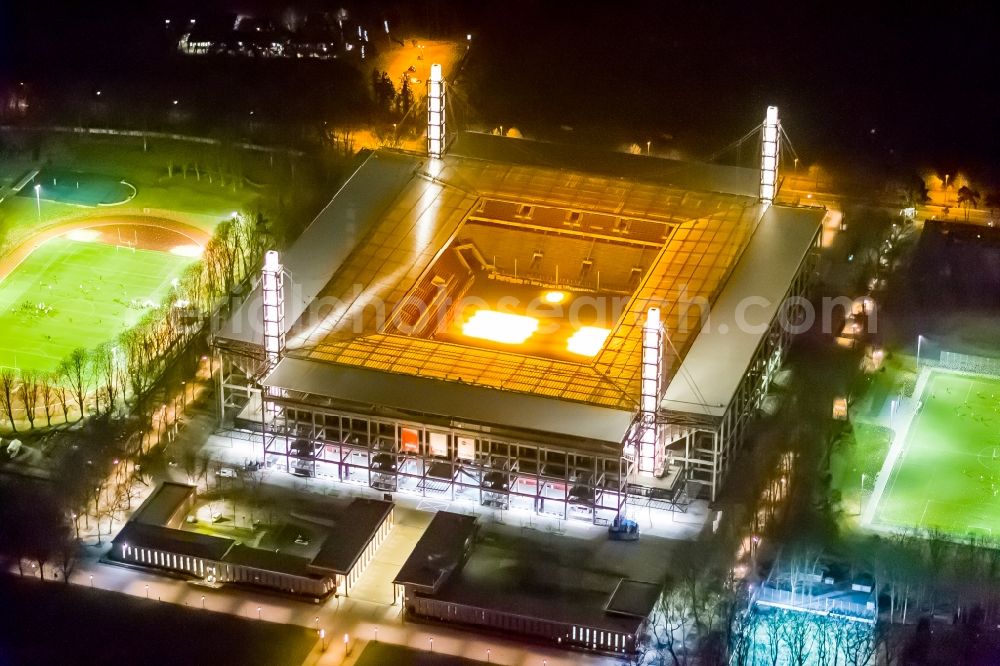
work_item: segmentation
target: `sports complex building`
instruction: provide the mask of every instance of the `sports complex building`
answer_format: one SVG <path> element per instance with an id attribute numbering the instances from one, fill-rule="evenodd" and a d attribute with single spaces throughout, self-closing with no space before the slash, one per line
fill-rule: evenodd
<path id="1" fill-rule="evenodd" d="M 780 126 L 773 106 L 761 128 L 761 169 L 676 161 L 473 133 L 458 133 L 447 143 L 431 80 L 428 154 L 383 149 L 364 155 L 356 170 L 296 242 L 281 255 L 269 253 L 260 283 L 215 336 L 220 402 L 224 423 L 263 434 L 261 454 L 268 467 L 380 489 L 602 521 L 637 506 L 681 511 L 693 497 L 717 498 L 747 424 L 753 419 L 788 348 L 796 298 L 806 293 L 812 276 L 824 210 L 774 204 L 779 185 Z"/>

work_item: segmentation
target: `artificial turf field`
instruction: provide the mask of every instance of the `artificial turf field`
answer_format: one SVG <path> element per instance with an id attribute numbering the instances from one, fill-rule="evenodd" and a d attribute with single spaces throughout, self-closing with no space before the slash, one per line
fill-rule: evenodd
<path id="1" fill-rule="evenodd" d="M 874 517 L 874 523 L 894 527 L 936 528 L 957 536 L 972 534 L 1000 537 L 1000 379 L 933 370 L 919 398 L 924 403 L 912 422 L 901 456 L 893 471 Z"/>
<path id="2" fill-rule="evenodd" d="M 51 371 L 75 348 L 83 347 L 89 350 L 116 337 L 139 320 L 152 304 L 160 304 L 171 287 L 171 283 L 193 259 L 165 252 L 126 248 L 99 242 L 83 242 L 54 237 L 36 249 L 0 283 L 0 365 Z"/>

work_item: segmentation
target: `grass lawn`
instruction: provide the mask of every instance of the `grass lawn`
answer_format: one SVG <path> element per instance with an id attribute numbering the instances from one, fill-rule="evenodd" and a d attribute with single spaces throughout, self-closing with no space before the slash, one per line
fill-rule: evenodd
<path id="1" fill-rule="evenodd" d="M 901 457 L 892 473 L 874 519 L 877 524 L 905 527 L 936 528 L 958 536 L 970 533 L 1000 535 L 1000 379 L 933 371 L 921 396 L 923 407 L 914 419 Z"/>
<path id="2" fill-rule="evenodd" d="M 54 370 L 59 362 L 74 348 L 83 347 L 89 349 L 114 338 L 141 318 L 151 303 L 159 304 L 169 291 L 171 280 L 179 275 L 193 259 L 159 251 L 118 249 L 115 245 L 54 238 L 33 251 L 13 272 L 0 282 L 0 366 L 14 366 L 45 371 Z"/>
<path id="3" fill-rule="evenodd" d="M 47 201 L 53 201 L 85 206 L 108 205 L 125 202 L 134 194 L 133 190 L 115 177 L 99 174 L 59 169 L 43 168 L 33 182 L 39 187 L 38 196 Z M 17 195 L 27 197 L 39 203 L 36 199 L 35 185 L 28 183 Z"/>

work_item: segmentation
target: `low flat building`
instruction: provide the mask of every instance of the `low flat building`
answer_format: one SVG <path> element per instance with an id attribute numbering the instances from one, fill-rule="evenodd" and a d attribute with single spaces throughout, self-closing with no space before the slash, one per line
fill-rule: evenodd
<path id="1" fill-rule="evenodd" d="M 509 635 L 514 634 L 540 643 L 617 655 L 627 655 L 635 651 L 660 592 L 658 584 L 629 580 L 601 572 L 564 566 L 541 559 L 510 558 L 510 551 L 483 544 L 474 547 L 477 526 L 474 517 L 439 511 L 392 582 L 402 588 L 404 614 L 408 619 L 440 622 Z"/>
<path id="2" fill-rule="evenodd" d="M 232 538 L 183 529 L 196 504 L 195 486 L 165 482 L 143 503 L 114 539 L 108 560 L 166 571 L 202 580 L 209 584 L 235 584 L 256 586 L 319 599 L 334 593 L 349 595 L 350 590 L 374 555 L 393 525 L 394 506 L 391 502 L 367 499 L 355 499 L 334 517 L 312 515 L 302 518 L 299 522 L 307 523 L 315 545 L 307 550 L 290 543 L 285 550 L 252 547 Z"/>

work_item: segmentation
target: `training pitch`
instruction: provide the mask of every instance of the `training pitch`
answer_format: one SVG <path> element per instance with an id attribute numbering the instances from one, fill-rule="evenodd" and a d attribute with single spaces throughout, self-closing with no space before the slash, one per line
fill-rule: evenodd
<path id="1" fill-rule="evenodd" d="M 971 534 L 1000 537 L 1000 378 L 995 378 L 933 370 L 918 400 L 923 402 L 911 425 L 902 453 L 893 470 L 874 517 L 874 524 L 896 528 L 939 529 L 956 536 Z"/>
<path id="2" fill-rule="evenodd" d="M 161 302 L 169 292 L 172 282 L 193 259 L 168 252 L 120 247 L 112 243 L 72 240 L 60 236 L 47 241 L 28 255 L 7 277 L 0 280 L 0 365 L 51 372 L 75 348 L 82 347 L 88 350 L 113 339 L 140 320 L 150 307 Z"/>

